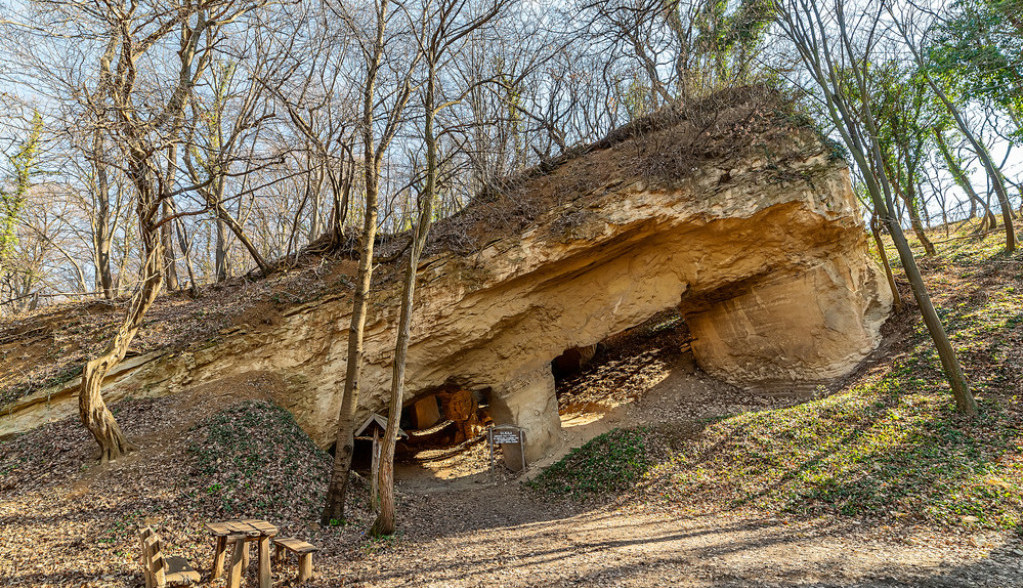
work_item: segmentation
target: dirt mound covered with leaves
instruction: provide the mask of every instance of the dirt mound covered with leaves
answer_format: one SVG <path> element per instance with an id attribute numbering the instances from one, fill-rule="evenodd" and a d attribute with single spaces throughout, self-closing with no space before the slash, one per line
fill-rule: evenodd
<path id="1" fill-rule="evenodd" d="M 187 450 L 190 465 L 187 496 L 204 509 L 223 517 L 243 515 L 275 520 L 311 521 L 316 519 L 322 505 L 332 462 L 331 457 L 316 446 L 295 422 L 290 413 L 266 401 L 250 401 L 234 405 L 197 423 L 189 432 L 189 438 L 193 439 Z"/>
<path id="2" fill-rule="evenodd" d="M 135 450 L 124 459 L 101 465 L 94 460 L 95 442 L 74 418 L 54 422 L 0 444 L 0 585 L 6 586 L 133 586 L 142 583 L 137 564 L 138 528 L 153 524 L 163 535 L 169 553 L 188 558 L 197 569 L 207 570 L 214 546 L 204 526 L 208 522 L 240 517 L 266 519 L 279 526 L 284 534 L 306 538 L 346 555 L 349 549 L 338 545 L 358 535 L 357 525 L 322 534 L 317 522 L 331 464 L 331 457 L 316 447 L 287 412 L 261 397 L 263 389 L 274 386 L 271 377 L 233 383 L 233 394 L 124 400 L 112 406 Z M 356 483 L 348 512 L 353 521 L 368 523 L 365 488 Z M 253 399 L 232 402 L 231 395 Z"/>

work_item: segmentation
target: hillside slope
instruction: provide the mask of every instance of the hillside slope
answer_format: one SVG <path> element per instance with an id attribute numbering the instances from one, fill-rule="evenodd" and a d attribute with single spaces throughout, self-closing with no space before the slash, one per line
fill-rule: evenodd
<path id="1" fill-rule="evenodd" d="M 1023 450 L 1020 408 L 1023 256 L 1005 257 L 994 234 L 979 242 L 966 237 L 938 244 L 944 257 L 923 263 L 927 279 L 954 336 L 985 412 L 976 420 L 956 418 L 916 315 L 910 310 L 890 321 L 883 344 L 856 375 L 808 399 L 727 387 L 696 371 L 710 385 L 690 388 L 691 392 L 717 391 L 721 398 L 673 397 L 673 386 L 650 387 L 669 373 L 694 369 L 664 345 L 676 339 L 674 332 L 658 330 L 633 340 L 653 346 L 619 349 L 573 381 L 563 410 L 570 416 L 583 404 L 599 403 L 603 389 L 635 409 L 624 423 L 635 431 L 602 438 L 569 457 L 565 464 L 587 463 L 576 473 L 555 468 L 528 490 L 503 473 L 483 472 L 461 481 L 398 478 L 399 537 L 380 543 L 362 535 L 371 521 L 362 484 L 357 484 L 350 525 L 320 529 L 315 516 L 329 462 L 285 412 L 267 402 L 285 382 L 267 372 L 194 389 L 183 395 L 121 401 L 113 406 L 138 450 L 122 461 L 97 466 L 89 437 L 72 416 L 0 443 L 0 585 L 107 588 L 142 585 L 136 560 L 138 524 L 156 524 L 168 540 L 168 550 L 206 569 L 213 550 L 202 523 L 237 516 L 264 516 L 321 546 L 314 586 L 547 587 L 581 585 L 634 586 L 862 586 L 1005 587 L 1017 585 L 1023 569 L 1023 547 L 1019 539 Z M 293 569 L 277 569 L 274 586 L 291 586 Z"/>
<path id="2" fill-rule="evenodd" d="M 848 374 L 877 344 L 892 301 L 888 285 L 867 252 L 864 225 L 844 161 L 774 93 L 741 88 L 709 99 L 707 104 L 684 112 L 670 111 L 562 161 L 551 169 L 519 179 L 439 224 L 429 257 L 422 262 L 405 376 L 406 405 L 460 391 L 486 408 L 482 419 L 525 428 L 527 458 L 539 459 L 555 447 L 561 429 L 551 362 L 568 350 L 592 346 L 667 310 L 678 310 L 692 331 L 695 360 L 705 371 L 736 385 L 812 386 Z M 324 449 L 334 442 L 351 304 L 340 264 L 324 275 L 320 293 L 282 307 L 250 305 L 255 321 L 131 359 L 112 372 L 103 389 L 108 400 L 171 394 L 256 371 L 274 372 L 285 382 L 275 401 L 291 412 L 306 432 Z M 399 301 L 396 264 L 381 266 L 370 300 L 357 420 L 386 406 Z M 0 437 L 74 412 L 75 380 L 9 402 L 0 418 Z"/>
<path id="3" fill-rule="evenodd" d="M 592 472 L 571 467 L 572 463 L 604 463 L 629 473 L 636 494 L 678 512 L 694 514 L 732 509 L 878 519 L 890 524 L 935 524 L 945 526 L 1023 531 L 1023 329 L 1023 255 L 1005 256 L 1000 234 L 975 238 L 966 229 L 947 238 L 936 232 L 937 257 L 920 260 L 929 286 L 982 410 L 977 418 L 959 416 L 941 371 L 937 355 L 906 288 L 903 294 L 910 306 L 890 323 L 886 342 L 860 372 L 838 389 L 821 388 L 819 397 L 791 406 L 749 411 L 707 419 L 689 428 L 649 422 L 582 449 L 564 465 L 547 472 L 534 483 L 543 491 L 577 496 L 591 494 Z"/>

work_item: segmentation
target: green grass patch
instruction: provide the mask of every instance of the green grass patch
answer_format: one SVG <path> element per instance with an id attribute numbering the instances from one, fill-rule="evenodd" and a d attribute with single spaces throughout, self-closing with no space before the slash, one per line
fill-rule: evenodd
<path id="1" fill-rule="evenodd" d="M 958 415 L 932 342 L 920 320 L 887 370 L 834 395 L 787 408 L 733 416 L 711 424 L 648 473 L 648 491 L 685 509 L 749 507 L 802 514 L 889 518 L 970 527 L 1023 530 L 1023 386 L 1023 294 L 1018 273 L 1019 255 L 1008 257 L 996 234 L 980 239 L 952 239 L 939 246 L 939 257 L 928 261 L 925 276 L 940 315 L 981 407 L 977 418 Z"/>
<path id="2" fill-rule="evenodd" d="M 698 513 L 742 508 L 807 515 L 883 519 L 975 528 L 1023 530 L 1023 324 L 1023 254 L 1006 255 L 998 234 L 977 238 L 954 238 L 938 244 L 939 256 L 920 261 L 930 292 L 980 406 L 976 418 L 958 414 L 929 334 L 917 316 L 911 331 L 897 346 L 896 357 L 872 375 L 835 394 L 788 407 L 694 421 L 692 434 L 683 431 L 688 423 L 672 423 L 680 433 L 663 449 L 663 434 L 651 429 L 617 430 L 597 438 L 549 468 L 530 484 L 548 494 L 577 498 L 621 492 L 637 486 L 645 499 L 668 501 L 677 511 Z"/>
<path id="3" fill-rule="evenodd" d="M 636 485 L 651 466 L 644 437 L 645 429 L 616 429 L 592 439 L 581 447 L 573 449 L 566 457 L 549 467 L 527 484 L 533 489 L 544 494 L 570 498 L 576 500 L 596 498 L 626 490 Z"/>

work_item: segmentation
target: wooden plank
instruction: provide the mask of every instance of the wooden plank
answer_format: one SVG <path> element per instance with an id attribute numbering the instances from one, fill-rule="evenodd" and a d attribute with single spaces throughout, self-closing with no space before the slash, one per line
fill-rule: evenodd
<path id="1" fill-rule="evenodd" d="M 295 538 L 280 538 L 274 540 L 275 544 L 283 547 L 288 550 L 299 554 L 313 552 L 320 550 L 315 546 L 302 540 Z"/>
<path id="2" fill-rule="evenodd" d="M 230 534 L 230 530 L 225 522 L 217 522 L 213 523 L 208 523 L 205 525 L 210 531 L 212 535 L 217 536 L 224 536 Z"/>
<path id="3" fill-rule="evenodd" d="M 226 524 L 231 534 L 243 534 L 249 537 L 257 537 L 260 535 L 260 531 L 248 524 L 243 522 L 230 521 L 224 524 Z"/>
<path id="4" fill-rule="evenodd" d="M 254 528 L 258 530 L 262 536 L 272 537 L 278 535 L 278 528 L 264 520 L 247 520 L 246 522 Z"/>

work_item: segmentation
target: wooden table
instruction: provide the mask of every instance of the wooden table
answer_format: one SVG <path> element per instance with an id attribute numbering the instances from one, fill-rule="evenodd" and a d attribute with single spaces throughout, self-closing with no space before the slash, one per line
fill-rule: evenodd
<path id="1" fill-rule="evenodd" d="M 271 538 L 278 534 L 278 529 L 266 521 L 254 519 L 242 519 L 211 523 L 206 525 L 216 542 L 212 574 L 214 579 L 218 578 L 223 572 L 226 548 L 229 539 L 233 539 L 235 546 L 232 555 L 227 588 L 238 588 L 243 574 L 243 563 L 248 561 L 247 553 L 248 541 L 258 541 L 258 575 L 260 588 L 271 588 L 270 556 L 269 549 Z"/>

